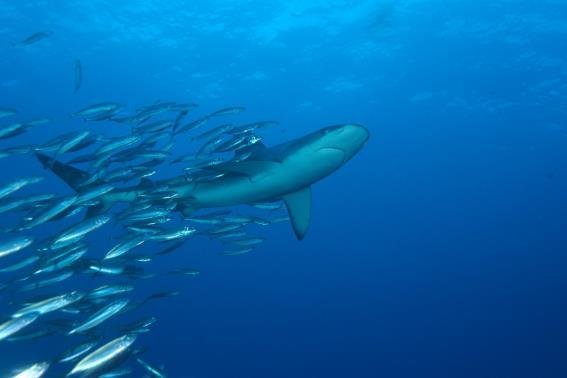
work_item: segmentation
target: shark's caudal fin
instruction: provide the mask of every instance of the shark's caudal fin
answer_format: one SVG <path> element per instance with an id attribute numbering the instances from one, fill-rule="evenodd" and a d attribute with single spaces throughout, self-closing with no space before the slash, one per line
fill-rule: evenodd
<path id="1" fill-rule="evenodd" d="M 87 173 L 81 170 L 66 164 L 60 162 L 44 154 L 36 153 L 36 156 L 41 163 L 42 163 L 43 167 L 50 170 L 54 173 L 61 179 L 70 187 L 76 191 L 80 190 L 85 188 L 81 187 L 81 183 L 83 183 L 90 177 Z"/>
<path id="2" fill-rule="evenodd" d="M 285 202 L 293 228 L 293 229 L 298 240 L 302 240 L 304 237 L 309 227 L 311 216 L 311 193 L 310 186 L 301 190 L 288 194 L 283 197 L 283 201 Z"/>
<path id="3" fill-rule="evenodd" d="M 60 162 L 44 154 L 36 153 L 36 156 L 45 169 L 49 169 L 67 184 L 72 189 L 77 192 L 84 190 L 92 186 L 100 184 L 99 179 L 89 185 L 81 185 L 89 179 L 90 175 L 86 172 L 66 164 Z M 101 201 L 98 205 L 89 207 L 85 218 L 89 218 L 104 212 L 111 206 L 107 201 Z"/>

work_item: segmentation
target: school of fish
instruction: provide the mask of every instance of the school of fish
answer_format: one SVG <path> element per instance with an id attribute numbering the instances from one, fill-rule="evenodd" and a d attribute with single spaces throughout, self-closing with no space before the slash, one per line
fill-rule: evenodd
<path id="1" fill-rule="evenodd" d="M 197 104 L 160 101 L 135 109 L 113 102 L 96 103 L 71 113 L 77 129 L 34 144 L 22 143 L 22 136 L 37 128 L 51 126 L 48 119 L 27 119 L 15 109 L 0 106 L 0 159 L 12 159 L 16 165 L 19 159 L 36 159 L 44 166 L 33 173 L 3 174 L 0 184 L 0 292 L 3 305 L 0 314 L 0 344 L 27 345 L 54 335 L 65 339 L 53 345 L 45 356 L 25 356 L 29 360 L 14 361 L 13 371 L 0 375 L 22 378 L 49 376 L 100 377 L 140 376 L 165 377 L 165 368 L 156 366 L 144 339 L 160 315 L 147 312 L 146 302 L 175 297 L 179 291 L 157 291 L 136 299 L 137 282 L 167 275 L 198 277 L 201 271 L 193 267 L 175 266 L 165 271 L 155 270 L 153 261 L 182 249 L 189 239 L 199 235 L 218 241 L 222 255 L 237 256 L 252 252 L 265 240 L 264 236 L 251 234 L 264 226 L 291 221 L 298 240 L 304 237 L 310 218 L 310 184 L 329 174 L 353 156 L 368 139 L 368 130 L 356 125 L 330 127 L 305 138 L 306 143 L 320 143 L 317 148 L 304 148 L 307 154 L 314 152 L 321 169 L 314 165 L 315 178 L 298 191 L 274 195 L 274 184 L 267 184 L 266 201 L 242 202 L 240 206 L 223 206 L 230 203 L 202 197 L 199 208 L 181 188 L 207 187 L 210 192 L 218 191 L 214 184 L 222 181 L 244 191 L 254 187 L 252 180 L 227 179 L 231 173 L 248 173 L 251 168 L 248 159 L 265 151 L 260 134 L 261 129 L 275 127 L 278 123 L 270 120 L 241 124 L 233 122 L 234 116 L 246 111 L 242 106 L 226 107 L 204 115 L 195 116 Z M 71 189 L 54 193 L 48 183 L 48 172 L 60 177 Z M 37 32 L 14 45 L 25 46 L 49 38 L 52 32 Z M 75 60 L 75 93 L 80 91 L 83 77 L 81 60 Z M 350 149 L 326 145 L 340 137 L 349 140 Z M 270 176 L 271 161 L 258 161 L 253 165 L 267 169 L 259 176 Z M 300 143 L 293 142 L 274 152 L 300 151 Z M 120 132 L 109 136 L 101 132 L 101 124 L 111 125 Z M 179 172 L 171 179 L 155 179 L 162 172 L 175 170 Z M 118 321 L 124 313 L 135 314 L 136 321 L 128 323 Z M 100 239 L 114 242 L 107 250 L 101 250 Z M 206 209 L 206 201 L 219 209 Z M 57 351 L 58 345 L 67 345 L 66 349 Z M 291 162 L 291 176 L 297 170 Z"/>

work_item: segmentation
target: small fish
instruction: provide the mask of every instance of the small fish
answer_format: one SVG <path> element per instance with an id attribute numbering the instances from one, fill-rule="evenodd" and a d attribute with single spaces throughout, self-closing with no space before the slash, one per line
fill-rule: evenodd
<path id="1" fill-rule="evenodd" d="M 31 176 L 29 177 L 23 177 L 12 181 L 0 188 L 0 199 L 1 199 L 13 193 L 14 192 L 19 190 L 26 186 L 30 185 L 35 184 L 43 180 L 44 178 L 40 176 Z"/>
<path id="2" fill-rule="evenodd" d="M 63 354 L 59 360 L 60 363 L 69 362 L 75 360 L 89 351 L 95 346 L 96 346 L 97 342 L 91 341 L 92 342 L 87 342 L 80 345 L 69 350 L 64 353 Z"/>
<path id="3" fill-rule="evenodd" d="M 185 238 L 195 233 L 196 229 L 186 227 L 179 230 L 157 234 L 151 235 L 149 237 L 150 240 L 162 242 L 174 240 L 181 239 Z"/>
<path id="4" fill-rule="evenodd" d="M 167 209 L 161 208 L 150 208 L 134 213 L 130 214 L 123 218 L 125 222 L 130 223 L 148 220 L 166 216 L 171 212 Z"/>
<path id="5" fill-rule="evenodd" d="M 184 241 L 180 241 L 156 253 L 156 255 L 165 255 L 173 252 L 179 248 L 184 244 Z"/>
<path id="6" fill-rule="evenodd" d="M 147 297 L 143 302 L 144 303 L 154 299 L 160 299 L 167 298 L 179 295 L 181 293 L 178 291 L 162 291 L 164 292 L 160 292 L 154 293 Z"/>
<path id="7" fill-rule="evenodd" d="M 37 313 L 30 313 L 23 316 L 17 318 L 13 318 L 7 321 L 0 325 L 0 341 L 7 338 L 33 323 L 40 315 Z"/>
<path id="8" fill-rule="evenodd" d="M 63 141 L 57 150 L 55 155 L 60 155 L 70 151 L 77 151 L 78 147 L 86 146 L 91 143 L 88 140 L 91 135 L 90 131 L 86 130 L 74 135 Z"/>
<path id="9" fill-rule="evenodd" d="M 121 105 L 115 104 L 103 104 L 95 109 L 90 109 L 86 113 L 82 114 L 78 114 L 76 113 L 72 115 L 75 117 L 79 117 L 83 119 L 83 121 L 99 121 L 110 120 L 121 110 Z"/>
<path id="10" fill-rule="evenodd" d="M 210 118 L 206 117 L 205 117 L 198 119 L 187 124 L 183 126 L 178 127 L 175 131 L 176 135 L 181 133 L 184 132 L 198 128 L 205 124 L 208 120 Z"/>
<path id="11" fill-rule="evenodd" d="M 201 272 L 199 270 L 188 268 L 180 268 L 169 271 L 170 275 L 171 274 L 183 275 L 195 277 L 199 275 L 200 275 Z"/>
<path id="12" fill-rule="evenodd" d="M 13 46 L 22 45 L 30 45 L 38 42 L 45 39 L 49 38 L 53 33 L 52 31 L 42 31 L 31 34 L 17 43 L 14 43 Z"/>
<path id="13" fill-rule="evenodd" d="M 238 231 L 234 231 L 236 232 L 229 232 L 220 234 L 214 237 L 222 241 L 225 240 L 235 239 L 243 237 L 247 235 L 246 232 Z"/>
<path id="14" fill-rule="evenodd" d="M 9 266 L 8 267 L 0 268 L 0 273 L 3 273 L 16 271 L 31 265 L 38 261 L 39 260 L 39 256 L 35 255 L 33 255 L 19 262 Z"/>
<path id="15" fill-rule="evenodd" d="M 278 217 L 271 220 L 272 225 L 273 224 L 285 222 L 289 222 L 290 220 L 289 216 L 280 216 L 282 217 Z"/>
<path id="16" fill-rule="evenodd" d="M 234 224 L 229 224 L 213 229 L 208 231 L 208 233 L 213 235 L 218 234 L 220 234 L 236 230 L 241 228 L 245 225 L 244 224 L 238 223 L 232 223 Z"/>
<path id="17" fill-rule="evenodd" d="M 283 205 L 282 204 L 281 202 L 271 202 L 269 203 L 255 203 L 250 205 L 253 206 L 253 207 L 264 210 L 276 210 L 281 209 Z"/>
<path id="18" fill-rule="evenodd" d="M 126 267 L 122 265 L 108 265 L 92 264 L 94 265 L 90 265 L 88 269 L 98 273 L 109 275 L 120 275 L 125 273 Z"/>
<path id="19" fill-rule="evenodd" d="M 20 228 L 20 230 L 27 230 L 47 222 L 51 220 L 60 215 L 70 208 L 76 202 L 77 198 L 75 195 L 71 197 L 65 198 L 34 218 L 29 222 Z"/>
<path id="20" fill-rule="evenodd" d="M 166 129 L 171 128 L 175 125 L 173 121 L 156 121 L 154 122 L 145 124 L 134 129 L 135 132 L 142 133 L 152 133 L 161 132 Z"/>
<path id="21" fill-rule="evenodd" d="M 74 65 L 74 91 L 75 95 L 80 89 L 82 85 L 82 75 L 83 77 L 82 70 L 82 64 L 80 60 L 76 58 Z"/>
<path id="22" fill-rule="evenodd" d="M 234 240 L 232 240 L 228 241 L 232 244 L 242 246 L 251 246 L 259 244 L 265 241 L 265 238 L 255 237 L 257 238 L 250 238 Z"/>
<path id="23" fill-rule="evenodd" d="M 83 204 L 92 200 L 100 197 L 112 191 L 115 187 L 112 185 L 101 185 L 90 189 L 86 192 L 82 193 L 77 197 L 76 204 L 78 205 Z"/>
<path id="24" fill-rule="evenodd" d="M 249 216 L 239 215 L 230 215 L 232 216 L 223 217 L 223 221 L 227 223 L 236 223 L 245 224 L 252 223 L 254 219 L 253 218 Z"/>
<path id="25" fill-rule="evenodd" d="M 166 378 L 165 374 L 156 368 L 150 365 L 145 361 L 138 357 L 136 360 L 142 367 L 149 372 L 151 376 L 159 378 Z"/>
<path id="26" fill-rule="evenodd" d="M 22 341 L 33 340 L 45 337 L 57 333 L 57 330 L 54 328 L 41 328 L 41 329 L 30 332 L 9 337 L 9 338 L 5 339 L 10 342 L 17 342 Z"/>
<path id="27" fill-rule="evenodd" d="M 51 194 L 44 194 L 42 195 L 38 195 L 26 197 L 23 197 L 19 199 L 14 199 L 10 201 L 6 201 L 0 204 L 0 214 L 6 212 L 14 210 L 27 210 L 40 206 L 44 204 L 55 197 Z"/>
<path id="28" fill-rule="evenodd" d="M 229 107 L 220 109 L 208 115 L 210 116 L 207 117 L 212 117 L 237 114 L 244 112 L 246 109 L 245 107 L 237 106 L 235 107 Z"/>
<path id="29" fill-rule="evenodd" d="M 115 378 L 119 377 L 130 376 L 132 372 L 133 371 L 129 368 L 119 368 L 100 375 L 99 374 L 98 378 Z"/>
<path id="30" fill-rule="evenodd" d="M 0 108 L 0 118 L 10 117 L 15 115 L 17 114 L 17 110 L 9 108 L 1 107 Z"/>
<path id="31" fill-rule="evenodd" d="M 11 239 L 0 242 L 0 258 L 7 256 L 11 254 L 19 251 L 31 245 L 34 241 L 33 237 L 22 236 L 16 237 Z"/>
<path id="32" fill-rule="evenodd" d="M 67 306 L 80 300 L 84 297 L 84 293 L 77 291 L 74 291 L 61 295 L 49 298 L 38 302 L 32 303 L 19 310 L 12 315 L 13 318 L 18 318 L 30 314 L 40 314 L 40 315 L 59 310 Z"/>
<path id="33" fill-rule="evenodd" d="M 124 353 L 125 353 L 136 340 L 136 335 L 131 334 L 127 334 L 112 340 L 89 354 L 78 362 L 72 370 L 67 374 L 68 376 L 77 374 L 81 374 L 85 375 L 104 366 Z"/>
<path id="34" fill-rule="evenodd" d="M 126 253 L 136 247 L 144 243 L 146 239 L 142 236 L 134 235 L 121 242 L 108 251 L 104 257 L 103 260 L 112 259 L 118 257 Z"/>
<path id="35" fill-rule="evenodd" d="M 221 125 L 216 127 L 212 129 L 206 131 L 196 136 L 192 137 L 193 142 L 195 140 L 206 138 L 214 138 L 219 136 L 232 129 L 233 128 L 232 124 L 223 124 Z"/>
<path id="36" fill-rule="evenodd" d="M 24 133 L 27 129 L 26 125 L 22 123 L 13 123 L 6 126 L 3 126 L 0 130 L 0 139 L 6 139 L 14 137 Z"/>
<path id="37" fill-rule="evenodd" d="M 102 308 L 89 317 L 85 322 L 69 331 L 68 335 L 85 332 L 99 325 L 111 317 L 119 313 L 128 305 L 129 301 L 128 299 L 119 299 L 112 302 L 106 306 Z"/>
<path id="38" fill-rule="evenodd" d="M 39 362 L 41 363 L 36 363 L 22 370 L 18 373 L 12 376 L 12 378 L 40 378 L 46 372 L 50 365 L 48 362 Z"/>
<path id="39" fill-rule="evenodd" d="M 89 218 L 80 223 L 76 225 L 72 226 L 62 233 L 55 239 L 51 245 L 51 249 L 57 249 L 68 245 L 80 239 L 90 232 L 104 225 L 110 220 L 110 216 L 106 215 L 101 215 L 91 218 Z"/>
<path id="40" fill-rule="evenodd" d="M 259 121 L 261 122 L 256 122 L 235 127 L 230 130 L 230 133 L 234 135 L 239 135 L 248 134 L 257 129 L 271 126 L 275 126 L 279 123 L 275 121 Z"/>
<path id="41" fill-rule="evenodd" d="M 56 271 L 70 267 L 72 265 L 84 256 L 87 251 L 87 248 L 82 248 L 77 251 L 67 255 L 65 255 L 60 259 L 48 265 L 42 267 L 35 271 L 33 274 L 47 273 Z"/>
<path id="42" fill-rule="evenodd" d="M 249 141 L 248 136 L 244 135 L 246 136 L 235 136 L 231 139 L 224 142 L 224 143 L 220 144 L 214 148 L 213 152 L 218 153 L 231 151 L 239 149 L 239 147 L 246 146 L 250 144 L 250 139 Z"/>
<path id="43" fill-rule="evenodd" d="M 132 291 L 135 287 L 128 285 L 105 285 L 95 289 L 87 295 L 87 299 L 104 298 L 110 296 L 117 295 Z"/>
<path id="44" fill-rule="evenodd" d="M 19 291 L 29 291 L 41 288 L 55 284 L 66 280 L 74 275 L 74 271 L 65 271 L 59 275 L 38 281 L 36 281 L 22 287 Z"/>
<path id="45" fill-rule="evenodd" d="M 129 147 L 137 143 L 141 140 L 140 136 L 134 135 L 132 136 L 128 136 L 124 137 L 116 138 L 101 146 L 94 154 L 100 155 L 98 156 L 124 148 Z"/>
<path id="46" fill-rule="evenodd" d="M 252 248 L 240 248 L 242 249 L 231 250 L 225 251 L 221 253 L 221 255 L 228 256 L 234 256 L 246 254 L 252 251 L 254 249 Z"/>
<path id="47" fill-rule="evenodd" d="M 140 320 L 137 321 L 126 326 L 122 328 L 122 332 L 127 333 L 134 333 L 136 334 L 149 332 L 149 327 L 154 324 L 157 320 L 157 318 L 152 316 L 152 317 L 147 318 Z"/>
<path id="48" fill-rule="evenodd" d="M 218 148 L 218 146 L 223 145 L 226 143 L 225 137 L 222 134 L 221 136 L 217 136 L 212 138 L 208 140 L 201 146 L 197 152 L 197 156 L 201 156 L 210 154 Z"/>

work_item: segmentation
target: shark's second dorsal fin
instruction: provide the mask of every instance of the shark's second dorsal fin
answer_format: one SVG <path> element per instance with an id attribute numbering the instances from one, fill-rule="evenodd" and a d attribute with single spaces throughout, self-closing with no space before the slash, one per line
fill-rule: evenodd
<path id="1" fill-rule="evenodd" d="M 154 184 L 152 180 L 147 178 L 141 178 L 140 180 L 139 187 L 142 188 L 150 188 L 154 186 Z"/>
<path id="2" fill-rule="evenodd" d="M 311 191 L 309 186 L 303 189 L 283 196 L 282 198 L 286 205 L 292 225 L 293 229 L 298 240 L 302 240 L 304 237 L 309 227 L 311 216 Z"/>

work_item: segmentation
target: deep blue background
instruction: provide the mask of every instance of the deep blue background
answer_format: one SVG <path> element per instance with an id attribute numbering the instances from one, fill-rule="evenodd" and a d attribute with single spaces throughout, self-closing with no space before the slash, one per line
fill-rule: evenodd
<path id="1" fill-rule="evenodd" d="M 297 243 L 286 223 L 258 231 L 269 239 L 253 254 L 231 258 L 217 255 L 220 246 L 202 238 L 190 241 L 183 251 L 156 263 L 160 268 L 191 265 L 204 271 L 196 280 L 164 278 L 140 284 L 160 289 L 181 288 L 182 296 L 153 304 L 151 310 L 160 320 L 143 342 L 150 347 L 147 360 L 164 366 L 171 377 L 566 377 L 567 329 L 565 325 L 567 226 L 567 108 L 564 103 L 567 90 L 567 5 L 561 1 L 361 1 L 354 5 L 347 1 L 111 1 L 21 2 L 0 0 L 0 105 L 18 108 L 23 119 L 49 115 L 54 121 L 19 141 L 38 142 L 64 131 L 86 127 L 67 116 L 81 107 L 100 101 L 118 101 L 133 108 L 160 100 L 195 101 L 204 113 L 228 105 L 245 105 L 249 110 L 240 120 L 277 119 L 282 125 L 265 133 L 266 144 L 274 144 L 334 123 L 355 122 L 367 125 L 373 136 L 364 150 L 343 169 L 314 187 L 313 222 L 307 239 Z M 42 172 L 33 158 L 19 157 L 0 161 L 3 177 Z M 0 368 L 13 367 L 12 361 L 41 360 L 43 353 L 0 344 Z M 53 30 L 53 37 L 26 48 L 13 48 L 9 45 L 38 30 Z M 84 65 L 84 84 L 79 94 L 73 96 L 73 61 L 78 57 Z M 88 126 L 108 134 L 123 133 L 116 124 Z M 67 193 L 65 186 L 50 177 L 54 192 Z M 180 140 L 176 152 L 191 148 Z"/>

